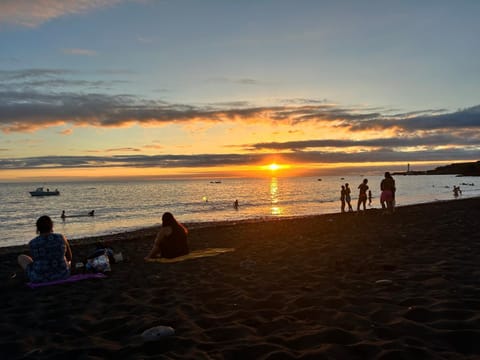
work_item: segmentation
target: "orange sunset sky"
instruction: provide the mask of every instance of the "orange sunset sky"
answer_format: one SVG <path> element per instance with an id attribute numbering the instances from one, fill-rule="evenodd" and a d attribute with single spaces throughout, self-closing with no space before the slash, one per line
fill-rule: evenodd
<path id="1" fill-rule="evenodd" d="M 3 0 L 0 4 L 0 182 L 97 178 L 223 176 L 313 175 L 378 172 L 389 170 L 405 170 L 408 163 L 415 169 L 428 169 L 447 164 L 480 159 L 480 78 L 478 41 L 480 1 L 403 1 L 395 2 L 342 0 L 338 1 L 275 0 L 257 1 L 42 0 Z"/>

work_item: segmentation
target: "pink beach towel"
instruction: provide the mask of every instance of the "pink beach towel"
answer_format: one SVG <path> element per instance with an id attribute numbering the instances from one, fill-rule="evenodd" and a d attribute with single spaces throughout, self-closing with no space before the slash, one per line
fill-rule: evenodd
<path id="1" fill-rule="evenodd" d="M 108 277 L 105 274 L 101 273 L 87 273 L 85 274 L 79 274 L 73 275 L 68 278 L 60 280 L 50 281 L 51 282 L 34 283 L 30 282 L 26 284 L 28 286 L 33 289 L 35 288 L 54 285 L 68 283 L 75 282 L 88 279 L 99 279 Z"/>

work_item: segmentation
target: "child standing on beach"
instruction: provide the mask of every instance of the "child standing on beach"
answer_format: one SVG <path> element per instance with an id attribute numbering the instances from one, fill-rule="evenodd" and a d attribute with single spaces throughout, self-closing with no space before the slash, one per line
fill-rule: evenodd
<path id="1" fill-rule="evenodd" d="M 357 211 L 360 211 L 360 207 L 362 203 L 363 205 L 363 210 L 366 211 L 367 191 L 369 188 L 367 184 L 368 183 L 368 179 L 364 179 L 362 183 L 358 186 L 359 192 L 359 196 L 357 206 Z"/>

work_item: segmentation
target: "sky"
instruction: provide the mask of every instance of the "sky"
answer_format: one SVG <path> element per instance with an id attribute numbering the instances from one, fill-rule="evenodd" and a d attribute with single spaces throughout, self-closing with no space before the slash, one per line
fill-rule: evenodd
<path id="1" fill-rule="evenodd" d="M 286 175 L 313 175 L 405 169 L 421 170 L 454 163 L 480 160 L 480 60 L 480 0 L 363 0 L 0 0 L 0 181 L 134 177 L 253 176 L 274 171 Z"/>

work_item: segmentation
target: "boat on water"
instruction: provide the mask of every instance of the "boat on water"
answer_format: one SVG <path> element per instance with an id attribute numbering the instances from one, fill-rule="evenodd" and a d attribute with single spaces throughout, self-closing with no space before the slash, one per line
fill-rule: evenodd
<path id="1" fill-rule="evenodd" d="M 63 210 L 60 217 L 64 220 L 67 218 L 78 217 L 91 217 L 95 216 L 95 210 L 92 210 L 90 211 L 86 214 L 80 214 L 66 215 L 65 210 Z"/>
<path id="2" fill-rule="evenodd" d="M 49 196 L 60 195 L 60 193 L 57 188 L 53 191 L 48 190 L 50 189 L 44 190 L 44 188 L 43 187 L 39 187 L 34 191 L 30 191 L 31 196 Z"/>

